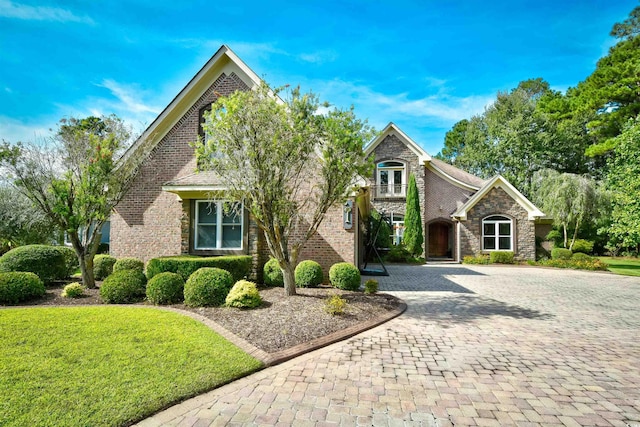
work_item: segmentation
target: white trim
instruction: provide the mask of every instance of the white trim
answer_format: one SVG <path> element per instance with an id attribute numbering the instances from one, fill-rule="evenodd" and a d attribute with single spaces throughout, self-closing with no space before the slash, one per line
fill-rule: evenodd
<path id="1" fill-rule="evenodd" d="M 388 159 L 377 162 L 375 166 L 376 172 L 376 197 L 381 198 L 392 198 L 396 197 L 401 198 L 406 196 L 408 186 L 407 179 L 407 162 L 399 159 Z M 381 178 L 381 172 L 388 171 L 386 188 L 388 192 L 382 193 L 383 186 Z M 397 166 L 379 167 L 380 163 L 393 162 L 399 163 L 403 166 Z M 397 184 L 395 181 L 395 171 L 401 171 L 401 183 Z M 397 185 L 400 185 L 400 192 L 395 191 Z"/>
<path id="2" fill-rule="evenodd" d="M 389 135 L 394 135 L 400 139 L 419 159 L 420 162 L 430 161 L 431 157 L 414 141 L 409 137 L 392 122 L 390 122 L 370 144 L 364 150 L 365 155 L 370 155 L 381 142 Z"/>
<path id="3" fill-rule="evenodd" d="M 457 246 L 456 250 L 457 254 L 457 261 L 458 263 L 462 263 L 462 259 L 461 254 L 462 254 L 461 249 L 461 223 L 460 221 L 456 221 L 456 235 L 457 233 L 456 240 Z"/>
<path id="4" fill-rule="evenodd" d="M 499 213 L 489 215 L 482 219 L 481 224 L 481 243 L 482 251 L 490 252 L 497 251 L 508 251 L 514 252 L 514 220 L 508 216 Z M 509 243 L 510 247 L 507 249 L 500 249 L 500 237 L 508 237 L 506 236 L 501 236 L 499 228 L 501 224 L 509 224 Z M 485 248 L 485 237 L 490 237 L 495 239 L 495 249 L 489 249 Z M 485 235 L 485 224 L 494 224 L 494 235 Z M 489 218 L 498 216 L 506 218 L 506 220 L 488 220 Z"/>
<path id="5" fill-rule="evenodd" d="M 195 186 L 189 186 L 187 185 L 183 186 L 179 186 L 165 185 L 160 188 L 164 191 L 175 193 L 191 191 L 223 191 L 227 190 L 227 187 L 221 186 L 211 186 L 207 185 Z"/>
<path id="6" fill-rule="evenodd" d="M 236 223 L 240 226 L 240 247 L 223 247 L 223 226 L 236 225 L 235 223 L 223 223 L 224 214 L 222 215 L 224 207 L 223 204 L 227 201 L 221 200 L 196 200 L 194 208 L 195 212 L 194 224 L 193 249 L 197 251 L 204 250 L 243 250 L 244 234 L 244 208 L 243 203 L 240 208 L 240 222 Z M 215 224 L 216 228 L 216 247 L 198 247 L 198 229 L 201 225 L 199 221 L 199 203 L 215 204 L 216 210 L 216 221 L 214 224 L 210 223 L 205 223 L 201 224 L 210 226 Z"/>
<path id="7" fill-rule="evenodd" d="M 528 212 L 528 219 L 532 221 L 546 217 L 546 215 L 539 209 L 503 177 L 500 175 L 496 175 L 490 180 L 463 205 L 455 212 L 451 215 L 454 219 L 463 221 L 467 219 L 467 213 L 472 208 L 493 188 L 501 188 L 511 197 L 524 209 Z"/>
<path id="8" fill-rule="evenodd" d="M 462 188 L 468 190 L 476 191 L 480 189 L 480 187 L 474 186 L 466 183 L 455 178 L 448 174 L 444 171 L 436 166 L 430 161 L 426 161 L 425 164 L 428 169 L 435 173 L 442 178 L 452 184 Z"/>

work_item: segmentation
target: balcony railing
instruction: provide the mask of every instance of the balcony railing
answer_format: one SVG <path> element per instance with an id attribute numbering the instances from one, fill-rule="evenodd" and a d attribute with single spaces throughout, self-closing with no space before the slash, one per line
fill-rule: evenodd
<path id="1" fill-rule="evenodd" d="M 407 185 L 393 185 L 390 184 L 386 185 L 379 185 L 373 186 L 374 193 L 376 198 L 402 198 L 406 197 L 406 193 Z"/>

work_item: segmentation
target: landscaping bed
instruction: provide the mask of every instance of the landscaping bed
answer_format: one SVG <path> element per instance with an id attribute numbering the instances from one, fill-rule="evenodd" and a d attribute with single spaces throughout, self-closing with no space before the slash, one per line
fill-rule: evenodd
<path id="1" fill-rule="evenodd" d="M 399 299 L 386 294 L 367 294 L 341 290 L 330 287 L 308 288 L 298 288 L 296 296 L 286 298 L 283 287 L 272 288 L 260 288 L 260 294 L 263 300 L 262 306 L 255 309 L 241 309 L 222 307 L 213 307 L 191 308 L 181 304 L 174 304 L 169 307 L 190 311 L 208 318 L 257 347 L 269 353 L 280 351 L 376 318 L 399 307 Z M 84 296 L 76 299 L 65 298 L 60 295 L 65 284 L 60 282 L 48 286 L 45 297 L 30 302 L 29 305 L 45 305 L 49 306 L 70 305 L 103 304 L 98 289 L 87 289 Z M 345 314 L 333 316 L 325 312 L 325 298 L 334 294 L 341 295 L 347 302 Z"/>

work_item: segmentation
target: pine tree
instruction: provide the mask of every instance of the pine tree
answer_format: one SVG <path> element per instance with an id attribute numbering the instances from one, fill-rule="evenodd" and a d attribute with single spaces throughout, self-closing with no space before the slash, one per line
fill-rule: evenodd
<path id="1" fill-rule="evenodd" d="M 414 174 L 411 174 L 409 182 L 406 202 L 405 221 L 405 229 L 403 239 L 407 249 L 414 257 L 420 256 L 423 252 L 423 243 L 424 241 L 422 223 L 420 211 L 420 204 L 418 190 Z"/>

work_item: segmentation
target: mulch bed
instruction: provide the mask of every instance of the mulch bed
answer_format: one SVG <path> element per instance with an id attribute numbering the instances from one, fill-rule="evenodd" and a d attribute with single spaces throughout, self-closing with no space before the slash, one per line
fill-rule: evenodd
<path id="1" fill-rule="evenodd" d="M 330 287 L 298 288 L 296 296 L 286 297 L 283 288 L 260 288 L 260 294 L 263 300 L 263 306 L 250 310 L 222 307 L 189 308 L 182 304 L 170 305 L 174 308 L 190 311 L 208 318 L 257 347 L 269 353 L 274 353 L 350 327 L 378 317 L 399 307 L 400 303 L 398 299 L 386 294 L 367 294 L 340 290 Z M 46 294 L 43 298 L 33 301 L 28 305 L 39 306 L 72 306 L 92 304 L 103 304 L 98 289 L 87 289 L 84 296 L 76 299 L 60 297 L 61 292 L 66 283 L 61 282 L 48 285 Z M 324 311 L 325 299 L 334 294 L 340 294 L 348 303 L 345 314 L 333 316 Z M 140 305 L 150 305 L 148 302 Z"/>

